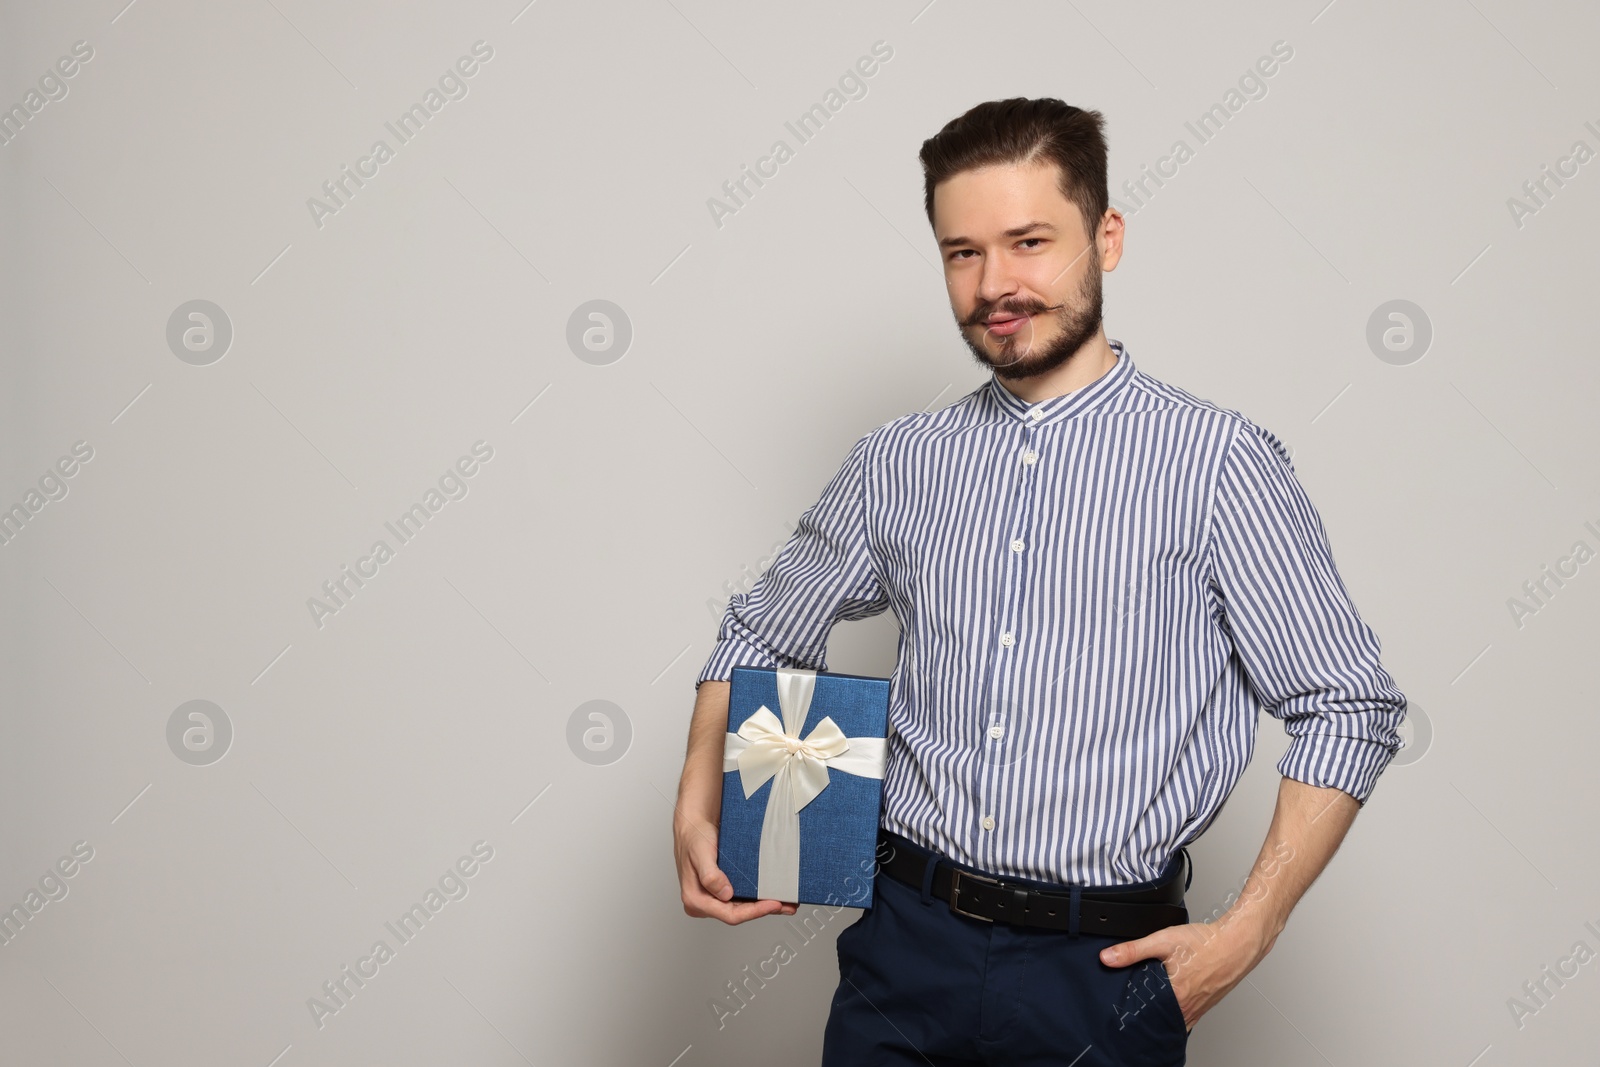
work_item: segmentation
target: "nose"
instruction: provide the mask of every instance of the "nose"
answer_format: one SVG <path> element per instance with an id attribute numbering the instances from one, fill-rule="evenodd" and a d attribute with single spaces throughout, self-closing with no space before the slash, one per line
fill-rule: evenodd
<path id="1" fill-rule="evenodd" d="M 980 306 L 990 307 L 1015 294 L 1018 287 L 1002 259 L 998 257 L 990 256 L 985 259 L 975 295 Z"/>

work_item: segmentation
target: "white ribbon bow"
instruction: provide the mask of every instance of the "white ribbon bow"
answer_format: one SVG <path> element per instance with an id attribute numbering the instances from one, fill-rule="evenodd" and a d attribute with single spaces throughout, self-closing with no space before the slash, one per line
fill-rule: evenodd
<path id="1" fill-rule="evenodd" d="M 886 739 L 878 737 L 847 738 L 831 717 L 824 717 L 803 740 L 799 735 L 811 706 L 817 671 L 778 669 L 776 675 L 782 721 L 763 704 L 736 731 L 726 733 L 724 773 L 738 770 L 746 800 L 770 778 L 773 782 L 761 829 L 757 897 L 797 903 L 800 865 L 799 812 L 829 785 L 829 767 L 866 778 L 882 779 L 886 762 Z"/>

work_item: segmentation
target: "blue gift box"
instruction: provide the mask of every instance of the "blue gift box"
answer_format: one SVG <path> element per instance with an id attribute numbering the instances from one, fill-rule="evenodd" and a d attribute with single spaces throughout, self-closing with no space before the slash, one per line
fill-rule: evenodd
<path id="1" fill-rule="evenodd" d="M 871 906 L 888 720 L 890 679 L 827 672 L 739 666 L 732 669 L 717 863 L 732 883 L 735 899 L 766 899 L 867 908 Z M 790 806 L 804 802 L 797 816 L 784 817 L 782 803 L 768 813 L 775 790 Z M 745 788 L 752 778 L 770 774 L 747 797 Z M 785 756 L 785 750 L 801 746 L 800 742 L 810 743 L 801 753 Z M 804 708 L 803 725 L 792 727 Z M 742 773 L 740 758 L 753 773 Z M 772 770 L 787 761 L 788 771 Z"/>

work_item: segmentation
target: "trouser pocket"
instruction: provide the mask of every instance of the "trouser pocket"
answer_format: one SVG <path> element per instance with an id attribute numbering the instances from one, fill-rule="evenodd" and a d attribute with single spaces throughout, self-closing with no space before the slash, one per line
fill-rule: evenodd
<path id="1" fill-rule="evenodd" d="M 1185 1021 L 1168 973 L 1162 961 L 1153 957 L 1130 967 L 1121 999 L 1115 1008 L 1116 1016 L 1112 1031 L 1129 1051 L 1153 1054 L 1163 1058 L 1149 1059 L 1130 1058 L 1130 1062 L 1181 1063 L 1188 1036 Z"/>

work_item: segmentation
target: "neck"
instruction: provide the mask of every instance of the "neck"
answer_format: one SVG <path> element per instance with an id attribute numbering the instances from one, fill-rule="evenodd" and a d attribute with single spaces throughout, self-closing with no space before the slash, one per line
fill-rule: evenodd
<path id="1" fill-rule="evenodd" d="M 1109 344 L 1102 329 L 1062 364 L 1043 374 L 1016 379 L 995 378 L 999 383 L 1023 401 L 1033 404 L 1077 390 L 1096 381 L 1115 366 L 1118 357 Z"/>

